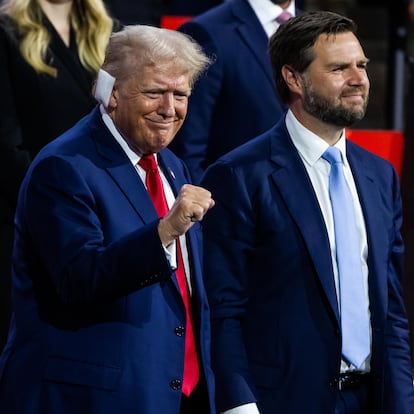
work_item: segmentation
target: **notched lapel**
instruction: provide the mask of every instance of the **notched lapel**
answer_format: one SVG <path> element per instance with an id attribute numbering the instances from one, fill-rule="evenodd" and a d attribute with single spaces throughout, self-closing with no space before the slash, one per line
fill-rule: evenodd
<path id="1" fill-rule="evenodd" d="M 184 184 L 185 180 L 178 171 L 176 167 L 165 152 L 162 152 L 158 157 L 158 161 L 159 165 L 168 181 L 172 189 L 175 196 L 177 196 L 182 185 Z"/>
<path id="2" fill-rule="evenodd" d="M 88 75 L 87 70 L 83 68 L 77 54 L 76 36 L 73 28 L 70 28 L 70 46 L 66 46 L 58 33 L 46 16 L 43 21 L 51 35 L 50 50 L 52 53 L 52 59 L 56 59 L 59 60 L 61 65 L 66 68 L 68 76 L 72 77 L 74 84 L 78 86 L 80 94 L 81 93 L 90 100 L 92 105 L 95 101 L 91 93 L 91 89 L 93 81 L 93 74 Z"/>
<path id="3" fill-rule="evenodd" d="M 339 324 L 339 313 L 330 252 L 329 240 L 323 216 L 309 177 L 304 166 L 285 129 L 278 128 L 275 132 L 281 134 L 272 138 L 271 153 L 271 159 L 278 167 L 272 175 L 272 180 L 277 187 L 291 215 L 303 237 L 326 295 L 336 319 Z"/>
<path id="4" fill-rule="evenodd" d="M 108 130 L 100 117 L 99 108 L 96 108 L 95 120 L 91 122 L 92 131 L 97 149 L 97 153 L 101 156 L 102 162 L 102 167 L 106 169 L 121 191 L 131 204 L 133 208 L 141 218 L 144 223 L 147 223 L 156 220 L 158 216 L 148 193 L 143 183 L 134 167 L 120 146 Z"/>
<path id="5" fill-rule="evenodd" d="M 377 299 L 371 302 L 371 306 L 381 306 L 380 312 L 375 312 L 376 315 L 382 315 L 385 319 L 386 311 L 385 307 L 387 302 L 387 275 L 383 270 L 388 268 L 384 263 L 388 256 L 389 242 L 389 236 L 383 222 L 382 208 L 383 204 L 380 195 L 379 185 L 377 181 L 375 173 L 370 169 L 370 165 L 366 160 L 362 160 L 348 145 L 347 155 L 356 185 L 365 223 L 367 235 L 368 247 L 369 283 L 370 296 Z"/>
<path id="6" fill-rule="evenodd" d="M 145 187 L 137 172 L 127 158 L 126 163 L 107 167 L 107 170 L 131 204 L 134 209 L 145 223 L 153 221 L 158 218 L 155 208 Z"/>
<path id="7" fill-rule="evenodd" d="M 249 5 L 241 2 L 232 4 L 233 14 L 240 20 L 240 24 L 237 25 L 237 32 L 248 49 L 259 63 L 273 88 L 275 89 L 271 67 L 267 52 L 268 40 L 267 36 L 262 26 L 254 12 Z"/>

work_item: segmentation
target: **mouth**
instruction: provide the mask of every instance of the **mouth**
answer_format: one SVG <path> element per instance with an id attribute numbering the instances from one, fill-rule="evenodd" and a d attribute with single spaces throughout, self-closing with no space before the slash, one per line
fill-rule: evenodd
<path id="1" fill-rule="evenodd" d="M 353 103 L 362 104 L 365 102 L 365 96 L 359 93 L 352 93 L 354 94 L 350 94 L 342 95 L 342 98 Z"/>
<path id="2" fill-rule="evenodd" d="M 342 95 L 343 98 L 359 100 L 365 100 L 366 96 L 366 95 L 365 91 L 360 88 L 353 88 L 343 92 Z"/>
<path id="3" fill-rule="evenodd" d="M 147 122 L 153 127 L 160 129 L 169 129 L 173 125 L 175 120 L 173 119 L 167 119 L 169 120 L 161 119 L 162 120 L 156 119 L 147 119 Z"/>

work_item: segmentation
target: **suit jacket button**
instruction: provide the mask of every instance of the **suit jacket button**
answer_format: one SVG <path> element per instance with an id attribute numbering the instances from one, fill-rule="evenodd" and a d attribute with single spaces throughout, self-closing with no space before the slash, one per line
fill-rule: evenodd
<path id="1" fill-rule="evenodd" d="M 174 390 L 179 390 L 181 389 L 182 381 L 179 379 L 175 379 L 170 382 L 170 387 Z"/>
<path id="2" fill-rule="evenodd" d="M 329 384 L 332 388 L 333 387 L 337 388 L 339 385 L 339 380 L 336 378 L 335 378 L 329 382 Z"/>
<path id="3" fill-rule="evenodd" d="M 180 337 L 182 337 L 184 335 L 185 329 L 183 326 L 179 326 L 174 329 L 175 336 L 176 335 Z"/>

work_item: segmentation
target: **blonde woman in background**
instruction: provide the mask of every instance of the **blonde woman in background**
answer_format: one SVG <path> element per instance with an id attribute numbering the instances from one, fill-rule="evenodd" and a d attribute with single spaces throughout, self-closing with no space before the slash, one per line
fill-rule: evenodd
<path id="1" fill-rule="evenodd" d="M 91 93 L 92 84 L 99 68 L 103 61 L 106 45 L 114 27 L 114 23 L 101 0 L 3 0 L 0 6 L 0 89 L 1 93 L 0 112 L 0 348 L 4 345 L 10 313 L 10 262 L 13 234 L 13 217 L 20 183 L 34 155 L 46 144 L 71 126 L 91 110 L 96 103 Z"/>

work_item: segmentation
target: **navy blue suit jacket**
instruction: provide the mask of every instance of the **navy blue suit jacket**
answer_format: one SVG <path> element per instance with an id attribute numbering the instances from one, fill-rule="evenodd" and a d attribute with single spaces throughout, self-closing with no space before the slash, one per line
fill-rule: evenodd
<path id="1" fill-rule="evenodd" d="M 325 224 L 315 193 L 302 161 L 290 138 L 283 119 L 274 128 L 223 157 L 206 171 L 202 184 L 213 193 L 216 205 L 204 221 L 205 269 L 205 282 L 212 312 L 212 362 L 216 377 L 217 409 L 222 410 L 257 400 L 261 414 L 333 414 L 338 391 L 337 379 L 340 371 L 341 353 L 341 333 L 329 242 Z M 413 414 L 414 398 L 408 336 L 408 324 L 404 309 L 400 283 L 403 249 L 400 233 L 401 219 L 401 205 L 397 175 L 390 163 L 347 141 L 347 155 L 355 180 L 365 220 L 368 242 L 369 291 L 372 333 L 372 360 L 373 414 Z"/>
<path id="2" fill-rule="evenodd" d="M 9 339 L 0 361 L 0 411 L 23 414 L 68 413 L 179 414 L 181 393 L 178 380 L 182 379 L 184 354 L 184 337 L 177 327 L 185 326 L 185 311 L 174 273 L 167 260 L 157 232 L 158 217 L 142 181 L 124 152 L 103 123 L 100 112 L 98 108 L 62 136 L 44 148 L 32 164 L 22 186 L 17 210 L 13 276 L 14 318 Z M 213 379 L 209 356 L 210 336 L 209 311 L 201 275 L 201 227 L 196 223 L 187 234 L 193 292 L 193 305 L 200 358 L 212 402 Z M 160 152 L 160 164 L 176 194 L 188 178 L 184 164 L 167 149 Z"/>
<path id="3" fill-rule="evenodd" d="M 198 182 L 206 167 L 223 154 L 269 129 L 284 112 L 277 93 L 267 52 L 268 38 L 254 11 L 246 0 L 230 0 L 190 20 L 179 29 L 193 37 L 214 60 L 207 73 L 198 80 L 191 96 L 186 121 L 170 147 L 187 165 L 194 180 Z"/>

